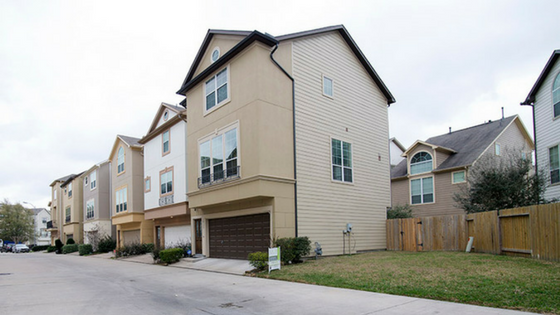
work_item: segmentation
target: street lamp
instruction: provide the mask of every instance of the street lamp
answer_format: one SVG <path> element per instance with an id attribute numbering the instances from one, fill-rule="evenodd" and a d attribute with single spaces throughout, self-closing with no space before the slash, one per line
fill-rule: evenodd
<path id="1" fill-rule="evenodd" d="M 23 204 L 27 204 L 32 206 L 34 208 L 32 209 L 37 209 L 33 204 L 29 202 L 23 201 Z"/>

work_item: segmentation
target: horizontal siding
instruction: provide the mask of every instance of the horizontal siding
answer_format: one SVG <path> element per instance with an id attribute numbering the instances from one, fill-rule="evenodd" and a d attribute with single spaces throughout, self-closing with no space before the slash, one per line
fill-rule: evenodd
<path id="1" fill-rule="evenodd" d="M 557 60 L 548 76 L 543 83 L 535 98 L 535 111 L 536 129 L 538 165 L 540 170 L 542 170 L 549 174 L 549 160 L 548 149 L 549 147 L 560 143 L 560 119 L 553 120 L 552 87 L 554 80 L 560 71 L 560 60 Z M 548 186 L 545 193 L 545 198 L 549 199 L 556 198 L 560 198 L 560 185 Z"/>
<path id="2" fill-rule="evenodd" d="M 336 32 L 294 41 L 293 47 L 293 72 L 296 88 L 296 141 L 298 196 L 298 234 L 320 243 L 326 255 L 341 254 L 343 249 L 343 232 L 348 222 L 354 226 L 350 245 L 352 252 L 385 248 L 385 227 L 386 209 L 390 204 L 390 194 L 387 101 L 343 40 Z M 331 181 L 331 158 L 330 145 L 331 137 L 352 143 L 354 180 L 352 185 Z M 334 99 L 322 96 L 322 74 L 334 80 Z"/>

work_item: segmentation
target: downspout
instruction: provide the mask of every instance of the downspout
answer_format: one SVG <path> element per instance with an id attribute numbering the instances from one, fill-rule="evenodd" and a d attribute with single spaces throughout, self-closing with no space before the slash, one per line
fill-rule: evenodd
<path id="1" fill-rule="evenodd" d="M 292 76 L 274 59 L 273 54 L 277 49 L 280 43 L 276 42 L 276 44 L 270 54 L 270 58 L 279 69 L 291 80 L 292 84 L 292 94 L 293 126 L 293 153 L 294 175 L 294 196 L 295 230 L 295 237 L 298 237 L 298 218 L 297 213 L 298 215 L 297 208 L 297 177 L 296 154 L 296 133 L 295 122 L 296 124 L 295 117 L 295 82 Z"/>
<path id="2" fill-rule="evenodd" d="M 521 103 L 521 105 L 525 105 L 530 106 L 532 107 L 533 129 L 534 151 L 535 149 L 535 175 L 537 179 L 537 182 L 539 182 L 538 158 L 537 144 L 536 129 L 535 108 L 534 103 L 528 104 L 528 102 L 526 103 Z M 537 198 L 537 204 L 540 204 L 540 198 Z"/>

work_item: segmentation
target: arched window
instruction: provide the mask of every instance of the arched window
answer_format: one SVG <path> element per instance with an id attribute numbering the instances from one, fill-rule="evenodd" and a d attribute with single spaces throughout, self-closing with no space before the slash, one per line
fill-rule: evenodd
<path id="1" fill-rule="evenodd" d="M 425 152 L 419 152 L 412 157 L 410 164 L 410 173 L 411 175 L 415 174 L 428 172 L 432 170 L 433 169 L 432 162 L 432 157 L 429 153 Z"/>
<path id="2" fill-rule="evenodd" d="M 560 117 L 560 73 L 559 73 L 554 81 L 552 93 L 553 95 L 553 110 L 554 118 L 559 117 Z"/>
<path id="3" fill-rule="evenodd" d="M 124 151 L 123 147 L 120 147 L 118 153 L 117 163 L 118 165 L 118 174 L 124 172 Z"/>

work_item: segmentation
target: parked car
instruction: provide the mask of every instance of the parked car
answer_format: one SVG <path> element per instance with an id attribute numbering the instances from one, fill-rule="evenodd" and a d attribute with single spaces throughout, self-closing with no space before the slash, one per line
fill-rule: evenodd
<path id="1" fill-rule="evenodd" d="M 12 250 L 14 253 L 18 253 L 29 252 L 30 251 L 29 247 L 23 244 L 16 244 L 12 249 Z"/>
<path id="2" fill-rule="evenodd" d="M 16 245 L 13 243 L 8 243 L 10 244 L 6 244 L 5 247 L 5 251 L 7 252 L 11 252 L 13 251 L 13 247 Z"/>

